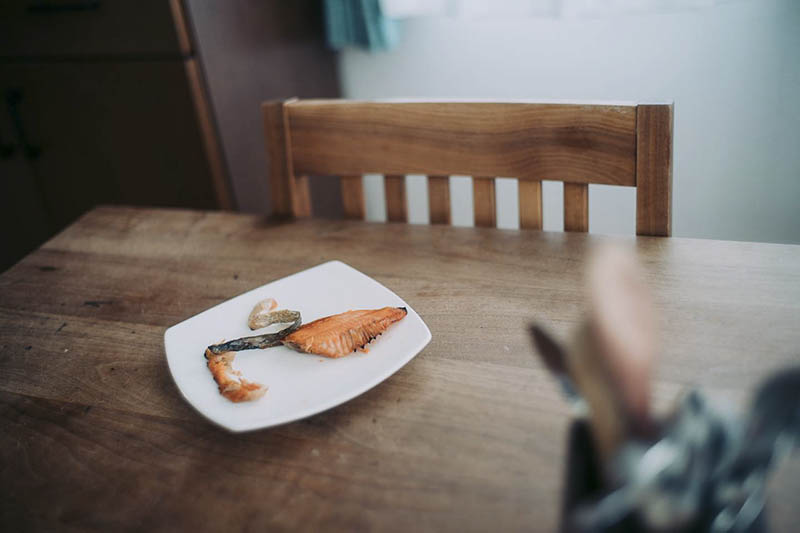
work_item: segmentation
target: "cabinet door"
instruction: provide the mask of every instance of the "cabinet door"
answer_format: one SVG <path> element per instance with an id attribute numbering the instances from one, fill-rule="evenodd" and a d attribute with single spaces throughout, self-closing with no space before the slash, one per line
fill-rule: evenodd
<path id="1" fill-rule="evenodd" d="M 6 96 L 10 92 L 16 95 L 11 109 L 35 155 L 30 164 L 40 178 L 45 207 L 55 228 L 61 228 L 98 204 L 117 204 L 214 208 L 216 201 L 209 168 L 183 62 L 179 60 L 106 62 L 93 60 L 82 62 L 33 62 L 0 64 L 0 75 Z"/>
<path id="2" fill-rule="evenodd" d="M 176 58 L 189 53 L 188 42 L 182 38 L 180 25 L 176 24 L 175 13 L 179 14 L 180 0 L 1 0 L 0 5 L 0 57 L 82 56 L 91 55 L 103 57 L 145 55 Z"/>
<path id="3" fill-rule="evenodd" d="M 51 233 L 39 188 L 29 165 L 23 156 L 21 147 L 13 134 L 14 129 L 4 108 L 0 107 L 0 272 L 4 271 L 43 242 Z"/>

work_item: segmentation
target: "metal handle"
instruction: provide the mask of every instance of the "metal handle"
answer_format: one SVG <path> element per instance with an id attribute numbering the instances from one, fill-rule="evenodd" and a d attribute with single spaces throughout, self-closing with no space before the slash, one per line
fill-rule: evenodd
<path id="1" fill-rule="evenodd" d="M 16 131 L 18 142 L 22 147 L 24 153 L 28 159 L 35 160 L 41 155 L 42 151 L 41 146 L 29 142 L 23 123 L 19 108 L 23 99 L 22 91 L 18 89 L 8 89 L 6 92 L 6 102 L 11 119 Z"/>

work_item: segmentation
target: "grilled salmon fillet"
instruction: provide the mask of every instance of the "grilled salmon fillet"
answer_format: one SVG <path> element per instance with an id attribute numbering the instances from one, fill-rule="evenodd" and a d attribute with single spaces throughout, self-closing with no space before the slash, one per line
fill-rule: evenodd
<path id="1" fill-rule="evenodd" d="M 282 339 L 283 344 L 298 351 L 325 356 L 331 358 L 338 358 L 349 354 L 356 350 L 366 351 L 365 346 L 388 328 L 392 324 L 402 319 L 407 315 L 406 307 L 385 307 L 377 310 L 354 310 L 343 313 L 322 318 L 302 326 Z"/>

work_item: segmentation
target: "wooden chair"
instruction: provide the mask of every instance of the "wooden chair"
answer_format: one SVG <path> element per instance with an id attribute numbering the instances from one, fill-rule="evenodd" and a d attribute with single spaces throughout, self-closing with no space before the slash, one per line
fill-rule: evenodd
<path id="1" fill-rule="evenodd" d="M 450 223 L 449 175 L 473 175 L 475 222 L 477 226 L 495 226 L 494 176 L 515 177 L 519 180 L 520 227 L 542 229 L 541 180 L 564 181 L 564 226 L 567 231 L 588 231 L 588 183 L 636 187 L 636 234 L 666 236 L 671 232 L 672 104 L 577 104 L 363 101 L 293 99 L 262 104 L 270 162 L 273 211 L 278 215 L 311 216 L 308 175 L 340 175 L 345 216 L 363 219 L 365 210 L 361 176 L 366 173 L 384 173 L 388 220 L 407 221 L 404 174 L 427 174 L 431 223 Z"/>

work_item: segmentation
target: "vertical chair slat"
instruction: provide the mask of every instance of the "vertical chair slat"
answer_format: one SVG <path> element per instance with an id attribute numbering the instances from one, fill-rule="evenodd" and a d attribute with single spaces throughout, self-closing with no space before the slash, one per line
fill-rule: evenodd
<path id="1" fill-rule="evenodd" d="M 637 140 L 636 173 L 637 202 L 636 207 L 636 231 L 637 235 L 670 236 L 671 232 L 672 149 L 673 110 L 671 105 L 637 105 Z"/>
<path id="2" fill-rule="evenodd" d="M 496 216 L 495 209 L 496 205 L 495 198 L 495 185 L 493 177 L 476 177 L 473 177 L 473 190 L 474 210 L 475 226 L 486 227 L 496 227 Z"/>
<path id="3" fill-rule="evenodd" d="M 521 229 L 542 229 L 542 186 L 541 181 L 529 180 L 518 180 L 518 196 L 520 223 Z"/>
<path id="4" fill-rule="evenodd" d="M 428 192 L 429 200 L 430 224 L 450 224 L 451 220 L 449 184 L 449 176 L 440 176 L 432 175 L 428 177 Z"/>
<path id="5" fill-rule="evenodd" d="M 407 222 L 407 207 L 405 183 L 405 175 L 385 175 L 384 180 L 387 211 L 387 220 L 393 222 Z"/>
<path id="6" fill-rule="evenodd" d="M 352 219 L 364 219 L 365 213 L 365 205 L 362 176 L 358 175 L 342 175 L 340 179 L 344 214 L 345 218 Z"/>
<path id="7" fill-rule="evenodd" d="M 588 185 L 581 183 L 564 183 L 564 231 L 583 232 L 588 231 Z"/>

